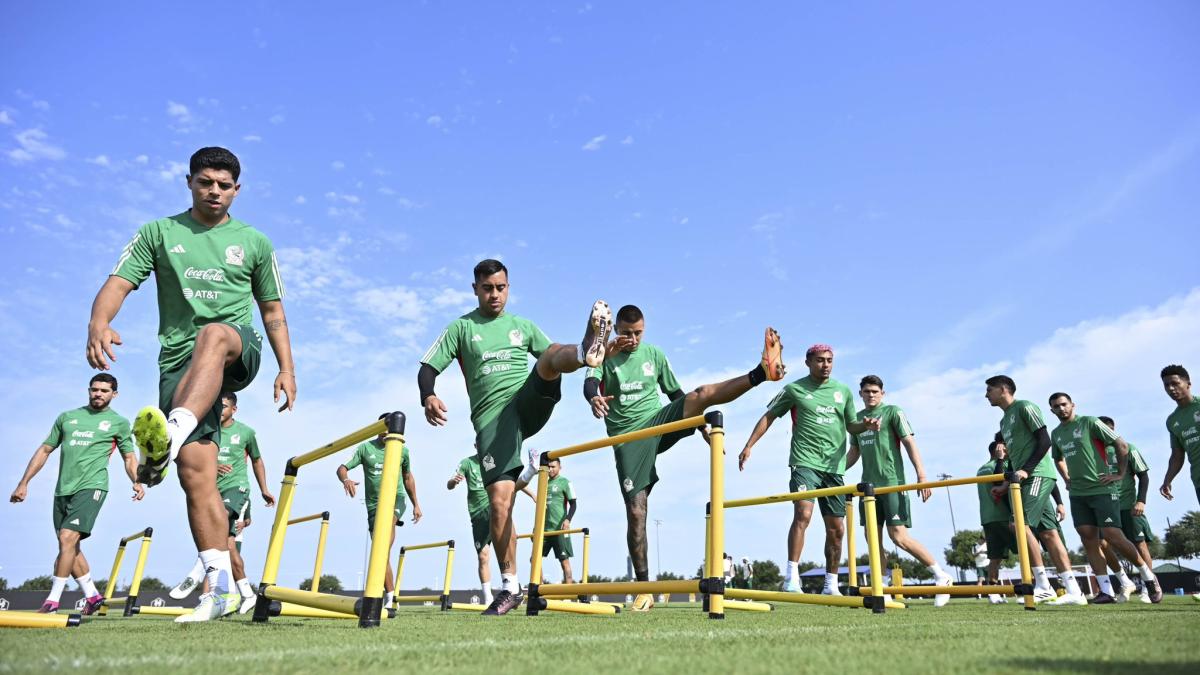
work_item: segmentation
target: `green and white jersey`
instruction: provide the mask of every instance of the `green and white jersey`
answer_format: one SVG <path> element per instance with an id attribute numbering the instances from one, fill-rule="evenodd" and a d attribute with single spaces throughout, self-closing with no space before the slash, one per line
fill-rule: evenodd
<path id="1" fill-rule="evenodd" d="M 55 496 L 68 496 L 83 490 L 93 489 L 108 490 L 108 461 L 113 451 L 118 450 L 123 455 L 134 452 L 130 422 L 110 408 L 95 412 L 89 405 L 61 413 L 56 419 L 43 443 L 52 448 L 62 448 Z"/>
<path id="2" fill-rule="evenodd" d="M 1000 429 L 1008 450 L 1008 458 L 1013 471 L 1019 470 L 1032 455 L 1036 447 L 1036 432 L 1046 426 L 1039 407 L 1030 401 L 1022 400 L 1015 400 L 1004 413 L 1000 425 Z M 1031 475 L 1053 479 L 1057 476 L 1049 452 L 1035 467 Z"/>
<path id="3" fill-rule="evenodd" d="M 1134 444 L 1127 442 L 1129 449 L 1126 474 L 1124 478 L 1119 484 L 1120 510 L 1130 510 L 1137 502 L 1137 474 L 1150 470 L 1141 453 Z M 1112 446 L 1107 446 L 1106 451 L 1110 461 L 1110 472 L 1116 472 L 1118 458 L 1116 448 Z"/>
<path id="4" fill-rule="evenodd" d="M 588 377 L 595 377 L 601 382 L 601 394 L 613 396 L 605 421 L 607 432 L 611 436 L 638 429 L 644 421 L 658 412 L 662 406 L 658 391 L 669 393 L 681 388 L 666 357 L 658 347 L 642 342 L 633 352 L 621 352 L 606 358 L 602 366 L 588 370 Z"/>
<path id="5" fill-rule="evenodd" d="M 477 433 L 495 418 L 521 387 L 529 375 L 529 353 L 539 357 L 552 343 L 541 330 L 529 320 L 505 312 L 494 318 L 486 317 L 477 309 L 453 321 L 437 339 L 420 361 L 441 373 L 454 361 L 458 361 L 465 379 L 472 412 L 472 422 Z"/>
<path id="6" fill-rule="evenodd" d="M 1051 454 L 1055 460 L 1065 460 L 1070 478 L 1069 489 L 1071 496 L 1090 496 L 1116 494 L 1120 488 L 1116 482 L 1106 485 L 1100 482 L 1102 476 L 1112 472 L 1107 447 L 1113 445 L 1119 436 L 1097 418 L 1090 416 L 1077 416 L 1073 421 L 1059 424 L 1051 433 L 1052 447 Z"/>
<path id="7" fill-rule="evenodd" d="M 178 367 L 190 357 L 195 337 L 202 326 L 220 322 L 252 326 L 254 301 L 281 300 L 284 293 L 272 245 L 265 235 L 235 218 L 211 228 L 200 224 L 186 211 L 178 215 L 153 221 L 142 226 L 123 251 L 112 273 L 138 286 L 154 272 L 156 279 L 159 312 L 160 370 L 167 371 Z"/>
<path id="8" fill-rule="evenodd" d="M 363 469 L 366 507 L 368 511 L 374 511 L 377 505 L 385 455 L 385 441 L 374 439 L 358 445 L 350 459 L 342 465 L 349 470 L 361 465 Z M 403 513 L 406 507 L 406 495 L 402 478 L 410 473 L 409 447 L 405 444 L 403 448 L 400 479 L 397 484 L 396 507 L 397 512 Z"/>
<path id="9" fill-rule="evenodd" d="M 1200 487 L 1200 397 L 1193 397 L 1192 403 L 1178 408 L 1167 418 L 1166 424 L 1173 443 L 1184 449 L 1189 461 L 1192 481 Z"/>
<path id="10" fill-rule="evenodd" d="M 477 455 L 471 455 L 461 460 L 458 466 L 458 472 L 464 476 L 464 481 L 467 491 L 467 506 L 469 514 L 473 516 L 489 508 L 490 503 L 483 480 L 481 466 Z"/>
<path id="11" fill-rule="evenodd" d="M 1007 523 L 1010 519 L 1011 511 L 1007 497 L 998 501 L 993 498 L 990 490 L 998 484 L 992 483 L 978 483 L 977 488 L 980 513 L 980 525 L 997 522 Z M 996 462 L 990 460 L 979 468 L 976 475 L 981 476 L 992 475 L 998 473 L 1003 473 L 1003 467 L 998 467 Z"/>
<path id="12" fill-rule="evenodd" d="M 219 449 L 217 463 L 231 465 L 234 470 L 224 475 L 218 474 L 217 485 L 219 491 L 237 488 L 244 492 L 249 490 L 249 481 L 247 467 L 247 459 L 256 460 L 261 458 L 255 431 L 247 425 L 234 419 L 230 425 L 221 429 L 221 445 Z"/>
<path id="13" fill-rule="evenodd" d="M 913 435 L 913 431 L 903 410 L 896 405 L 884 404 L 871 409 L 864 409 L 858 413 L 857 418 L 859 422 L 868 417 L 879 418 L 881 427 L 880 432 L 868 431 L 852 436 L 852 444 L 859 448 L 862 464 L 862 481 L 871 483 L 877 487 L 905 484 L 904 456 L 901 439 Z"/>
<path id="14" fill-rule="evenodd" d="M 842 383 L 832 379 L 818 385 L 809 375 L 785 386 L 769 404 L 767 414 L 775 418 L 791 413 L 792 433 L 789 466 L 800 466 L 831 473 L 844 473 L 847 425 L 856 421 L 857 416 L 850 389 Z"/>
<path id="15" fill-rule="evenodd" d="M 557 477 L 548 480 L 547 505 L 544 524 L 547 530 L 560 529 L 567 511 L 568 501 L 575 499 L 572 485 L 570 481 L 560 473 Z"/>

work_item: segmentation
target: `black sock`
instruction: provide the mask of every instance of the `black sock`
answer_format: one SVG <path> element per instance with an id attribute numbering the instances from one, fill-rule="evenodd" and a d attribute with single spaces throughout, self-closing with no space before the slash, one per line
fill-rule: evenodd
<path id="1" fill-rule="evenodd" d="M 765 370 L 761 363 L 747 374 L 750 380 L 751 386 L 756 386 L 767 380 L 767 375 Z"/>

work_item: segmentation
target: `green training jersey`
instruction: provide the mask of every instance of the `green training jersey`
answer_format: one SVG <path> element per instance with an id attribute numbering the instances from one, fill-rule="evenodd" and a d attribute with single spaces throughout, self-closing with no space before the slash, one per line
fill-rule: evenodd
<path id="1" fill-rule="evenodd" d="M 55 496 L 68 496 L 87 489 L 108 490 L 108 461 L 113 451 L 118 450 L 123 455 L 134 452 L 129 421 L 109 408 L 95 412 L 89 405 L 64 412 L 57 417 L 48 435 L 43 443 L 52 448 L 62 448 Z"/>
<path id="2" fill-rule="evenodd" d="M 1111 473 L 1110 460 L 1107 447 L 1113 444 L 1118 437 L 1116 433 L 1097 418 L 1090 416 L 1077 416 L 1073 421 L 1059 424 L 1051 433 L 1053 460 L 1065 460 L 1070 479 L 1069 488 L 1071 496 L 1089 496 L 1117 494 L 1120 486 L 1116 483 L 1106 484 L 1099 482 L 1102 476 Z"/>
<path id="3" fill-rule="evenodd" d="M 1036 431 L 1046 426 L 1039 407 L 1034 403 L 1024 400 L 1015 400 L 1004 413 L 1000 424 L 1001 432 L 1008 450 L 1008 458 L 1013 471 L 1018 471 L 1033 454 L 1036 447 Z M 1030 475 L 1054 479 L 1056 475 L 1050 453 L 1047 453 L 1035 467 Z"/>
<path id="4" fill-rule="evenodd" d="M 1179 407 L 1168 416 L 1166 424 L 1173 444 L 1184 449 L 1190 464 L 1191 478 L 1196 485 L 1200 487 L 1200 397 L 1193 397 L 1192 402 L 1185 406 Z"/>
<path id="5" fill-rule="evenodd" d="M 847 425 L 856 421 L 857 416 L 850 389 L 842 383 L 832 379 L 818 385 L 809 375 L 785 386 L 769 404 L 767 414 L 775 418 L 791 413 L 792 433 L 789 466 L 801 466 L 824 472 L 843 474 L 846 448 Z"/>
<path id="6" fill-rule="evenodd" d="M 489 508 L 490 502 L 483 480 L 481 466 L 477 455 L 471 455 L 461 460 L 458 466 L 458 472 L 464 476 L 464 481 L 467 491 L 467 506 L 469 514 L 473 516 Z"/>
<path id="7" fill-rule="evenodd" d="M 1131 510 L 1137 501 L 1137 474 L 1148 471 L 1149 467 L 1141 453 L 1134 444 L 1127 442 L 1129 449 L 1126 474 L 1124 478 L 1119 484 L 1120 510 Z M 1107 446 L 1106 451 L 1110 461 L 1110 468 L 1112 472 L 1116 472 L 1118 458 L 1115 446 Z"/>
<path id="8" fill-rule="evenodd" d="M 358 445 L 350 459 L 342 465 L 349 470 L 361 465 L 363 469 L 366 507 L 368 511 L 374 511 L 377 505 L 385 454 L 385 443 L 377 438 Z M 403 477 L 410 473 L 409 447 L 404 444 L 402 456 L 400 479 L 397 484 L 395 507 L 398 512 L 404 512 L 406 505 Z"/>
<path id="9" fill-rule="evenodd" d="M 192 351 L 195 337 L 202 326 L 220 322 L 252 326 L 254 301 L 282 300 L 284 293 L 272 244 L 264 234 L 235 219 L 212 228 L 196 222 L 187 211 L 178 215 L 153 221 L 142 226 L 125 248 L 111 274 L 125 279 L 138 286 L 154 272 L 156 279 L 159 312 L 160 370 L 171 370 L 186 362 Z"/>
<path id="10" fill-rule="evenodd" d="M 859 448 L 862 464 L 862 481 L 871 483 L 877 487 L 905 484 L 905 475 L 901 439 L 913 435 L 913 431 L 903 410 L 897 406 L 886 404 L 860 411 L 857 416 L 858 422 L 868 417 L 880 419 L 881 431 L 868 431 L 852 436 L 852 443 Z"/>
<path id="11" fill-rule="evenodd" d="M 601 394 L 613 396 L 605 421 L 607 432 L 611 436 L 638 429 L 643 422 L 661 409 L 659 391 L 669 394 L 681 388 L 666 357 L 657 346 L 642 343 L 633 352 L 621 352 L 606 358 L 601 367 L 588 369 L 588 377 L 595 377 L 601 382 Z"/>
<path id="12" fill-rule="evenodd" d="M 486 317 L 477 309 L 453 321 L 437 339 L 420 361 L 441 373 L 454 361 L 458 361 L 465 380 L 471 407 L 471 419 L 477 433 L 497 416 L 521 387 L 529 375 L 529 353 L 539 357 L 552 343 L 541 330 L 529 320 L 507 313 L 494 317 Z"/>
<path id="13" fill-rule="evenodd" d="M 547 505 L 544 524 L 547 530 L 560 529 L 568 508 L 568 501 L 575 499 L 572 485 L 570 481 L 560 473 L 557 477 L 548 480 Z"/>
<path id="14" fill-rule="evenodd" d="M 989 523 L 1000 522 L 1007 523 L 1010 519 L 1011 511 L 1007 497 L 997 500 L 992 496 L 991 491 L 997 484 L 993 483 L 978 483 L 977 487 L 981 525 Z M 977 476 L 991 475 L 1004 472 L 1002 467 L 997 467 L 996 461 L 989 461 L 977 470 Z"/>
<path id="15" fill-rule="evenodd" d="M 217 485 L 219 491 L 236 488 L 244 492 L 249 490 L 249 481 L 247 469 L 247 459 L 256 460 L 261 458 L 255 431 L 247 425 L 234 419 L 230 425 L 221 429 L 221 445 L 218 452 L 217 464 L 224 464 L 233 466 L 232 471 L 226 474 L 218 474 Z"/>

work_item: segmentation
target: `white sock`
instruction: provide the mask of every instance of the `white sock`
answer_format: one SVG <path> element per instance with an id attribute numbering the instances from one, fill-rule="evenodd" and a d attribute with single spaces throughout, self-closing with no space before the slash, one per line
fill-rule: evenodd
<path id="1" fill-rule="evenodd" d="M 395 596 L 394 592 L 385 592 L 384 601 L 384 608 L 389 607 L 393 605 Z"/>
<path id="2" fill-rule="evenodd" d="M 1155 581 L 1156 577 L 1150 567 L 1143 563 L 1138 566 L 1139 574 L 1143 581 Z"/>
<path id="3" fill-rule="evenodd" d="M 514 594 L 520 594 L 520 586 L 516 574 L 506 574 L 502 574 L 502 589 Z"/>
<path id="4" fill-rule="evenodd" d="M 75 579 L 84 595 L 85 598 L 91 598 L 100 595 L 89 572 Z"/>
<path id="5" fill-rule="evenodd" d="M 1035 579 L 1035 587 L 1044 590 L 1052 590 L 1047 573 L 1044 567 L 1033 567 L 1032 569 Z"/>
<path id="6" fill-rule="evenodd" d="M 247 578 L 243 578 L 236 581 L 236 585 L 242 597 L 247 599 L 255 597 L 256 594 Z"/>
<path id="7" fill-rule="evenodd" d="M 481 588 L 485 605 L 490 605 L 493 599 L 492 590 L 490 586 L 490 582 L 481 582 Z"/>
<path id="8" fill-rule="evenodd" d="M 580 365 L 586 365 L 584 349 L 582 343 L 581 343 L 576 346 L 576 354 L 577 360 Z"/>
<path id="9" fill-rule="evenodd" d="M 198 584 L 205 576 L 205 567 L 203 562 L 198 555 L 193 566 L 186 576 L 192 579 Z"/>
<path id="10" fill-rule="evenodd" d="M 1111 580 L 1107 575 L 1102 575 L 1097 577 L 1097 581 L 1101 592 L 1108 595 L 1113 596 L 1115 595 Z"/>
<path id="11" fill-rule="evenodd" d="M 68 577 L 60 577 L 54 576 L 52 584 L 52 589 L 47 597 L 47 601 L 56 603 L 60 602 L 61 596 L 64 590 L 68 580 Z"/>
<path id="12" fill-rule="evenodd" d="M 929 568 L 935 577 L 950 576 L 939 566 L 941 565 L 935 562 L 933 565 L 929 566 Z"/>
<path id="13" fill-rule="evenodd" d="M 1060 572 L 1058 575 L 1068 593 L 1074 595 L 1082 595 L 1082 591 L 1077 582 L 1073 571 L 1067 570 L 1069 571 Z"/>
<path id="14" fill-rule="evenodd" d="M 228 551 L 219 551 L 215 549 L 206 549 L 199 554 L 205 568 L 210 593 L 221 594 L 228 593 L 230 580 L 232 576 L 230 557 Z"/>
<path id="15" fill-rule="evenodd" d="M 170 460 L 174 461 L 177 457 L 182 446 L 187 438 L 195 429 L 198 423 L 194 414 L 185 408 L 179 407 L 172 409 L 167 418 L 167 425 L 170 442 Z"/>
<path id="16" fill-rule="evenodd" d="M 798 561 L 788 561 L 786 580 L 789 582 L 793 580 L 798 580 L 799 573 L 798 570 Z"/>
<path id="17" fill-rule="evenodd" d="M 1116 574 L 1120 583 L 1123 587 L 1133 585 L 1132 581 L 1127 574 L 1123 567 L 1118 570 Z"/>
<path id="18" fill-rule="evenodd" d="M 830 588 L 836 588 L 838 585 L 838 575 L 834 573 L 825 573 L 825 587 Z"/>

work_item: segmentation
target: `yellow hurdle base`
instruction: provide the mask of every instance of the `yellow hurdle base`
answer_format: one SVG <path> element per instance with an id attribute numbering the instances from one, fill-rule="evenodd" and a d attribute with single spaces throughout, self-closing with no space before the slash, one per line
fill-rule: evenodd
<path id="1" fill-rule="evenodd" d="M 724 599 L 724 609 L 730 610 L 747 611 L 768 612 L 773 611 L 774 606 L 768 603 L 745 600 Z"/>
<path id="2" fill-rule="evenodd" d="M 1009 585 L 976 585 L 972 586 L 889 586 L 883 587 L 882 592 L 886 594 L 902 594 L 906 596 L 932 596 L 942 594 L 954 596 L 969 596 L 995 594 L 1010 596 L 1015 596 L 1014 586 Z M 871 592 L 871 587 L 860 587 L 859 591 L 860 595 L 869 596 Z"/>
<path id="3" fill-rule="evenodd" d="M 81 622 L 81 614 L 42 614 L 34 612 L 18 611 L 1 611 L 0 616 L 0 627 L 39 628 L 58 628 L 77 627 Z"/>
<path id="4" fill-rule="evenodd" d="M 480 612 L 486 610 L 487 606 L 480 604 L 458 603 L 450 603 L 450 609 L 453 610 L 471 611 Z"/>
<path id="5" fill-rule="evenodd" d="M 180 616 L 185 614 L 189 614 L 194 610 L 183 607 L 166 607 L 143 606 L 135 608 L 134 613 L 140 615 L 167 616 Z"/>
<path id="6" fill-rule="evenodd" d="M 727 589 L 724 594 L 726 598 L 732 599 L 783 602 L 832 606 L 855 607 L 865 607 L 864 597 L 846 596 L 833 596 L 775 591 L 766 591 L 742 589 Z"/>
<path id="7" fill-rule="evenodd" d="M 545 600 L 545 610 L 567 612 L 581 614 L 604 615 L 614 615 L 620 612 L 620 608 L 614 604 L 604 603 L 584 603 L 559 600 Z"/>

